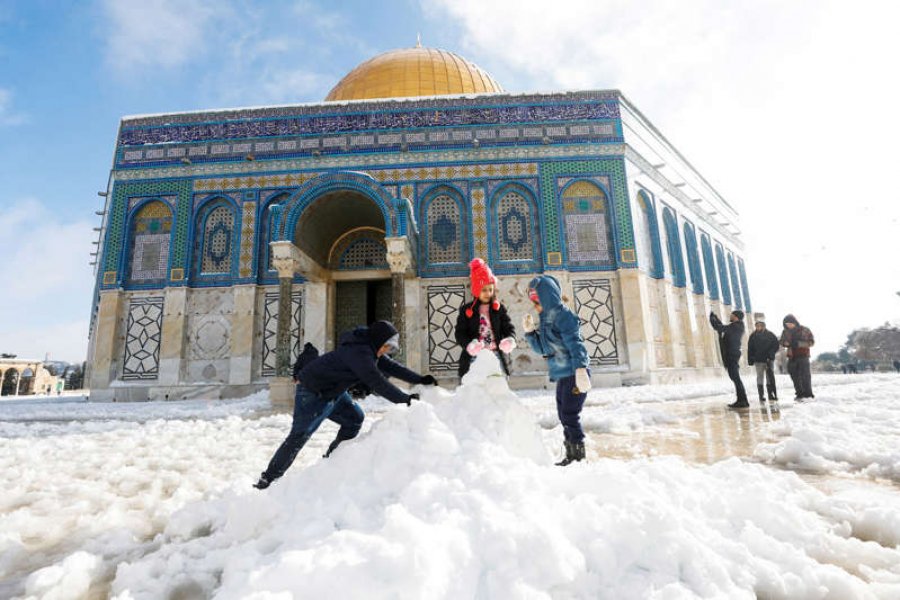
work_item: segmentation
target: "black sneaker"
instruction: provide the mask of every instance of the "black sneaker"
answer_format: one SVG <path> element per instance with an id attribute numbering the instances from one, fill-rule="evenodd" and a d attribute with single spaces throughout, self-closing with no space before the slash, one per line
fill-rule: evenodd
<path id="1" fill-rule="evenodd" d="M 269 487 L 272 482 L 266 475 L 264 472 L 260 477 L 258 481 L 253 485 L 256 489 L 263 490 Z"/>

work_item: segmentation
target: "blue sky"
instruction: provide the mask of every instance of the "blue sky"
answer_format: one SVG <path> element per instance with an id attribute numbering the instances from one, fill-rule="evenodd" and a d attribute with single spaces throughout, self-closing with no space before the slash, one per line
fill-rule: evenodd
<path id="1" fill-rule="evenodd" d="M 100 201 L 95 192 L 105 188 L 119 119 L 123 115 L 320 100 L 340 77 L 363 60 L 388 49 L 413 45 L 419 31 L 424 45 L 454 50 L 491 72 L 508 91 L 620 88 L 741 213 L 753 307 L 768 313 L 771 322 L 792 311 L 819 333 L 819 350 L 837 348 L 851 328 L 900 319 L 900 268 L 895 257 L 900 251 L 900 193 L 890 183 L 900 128 L 896 108 L 900 101 L 893 57 L 900 55 L 900 44 L 892 28 L 900 16 L 893 3 L 761 0 L 754 3 L 568 0 L 556 2 L 449 0 L 400 0 L 392 2 L 263 2 L 172 0 L 55 2 L 36 0 L 0 0 L 0 351 L 78 361 L 84 357 L 92 278 L 88 262 Z"/>

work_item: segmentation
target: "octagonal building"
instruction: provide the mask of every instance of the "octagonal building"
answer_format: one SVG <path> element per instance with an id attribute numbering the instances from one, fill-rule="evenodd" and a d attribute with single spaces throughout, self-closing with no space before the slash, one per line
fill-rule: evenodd
<path id="1" fill-rule="evenodd" d="M 453 332 L 459 306 L 468 298 L 468 261 L 483 256 L 500 279 L 499 294 L 517 324 L 529 306 L 526 283 L 538 272 L 556 275 L 581 320 L 596 385 L 681 381 L 717 374 L 721 359 L 706 315 L 751 309 L 737 213 L 619 90 L 508 94 L 487 72 L 450 51 L 418 47 L 387 52 L 363 63 L 341 79 L 322 103 L 126 117 L 120 123 L 102 228 L 90 334 L 88 380 L 94 401 L 234 397 L 271 387 L 275 401 L 292 397 L 289 366 L 305 341 L 329 351 L 342 331 L 378 319 L 393 319 L 402 333 L 404 362 L 452 383 L 459 354 Z M 545 380 L 545 362 L 522 343 L 512 356 L 513 386 L 538 385 Z"/>

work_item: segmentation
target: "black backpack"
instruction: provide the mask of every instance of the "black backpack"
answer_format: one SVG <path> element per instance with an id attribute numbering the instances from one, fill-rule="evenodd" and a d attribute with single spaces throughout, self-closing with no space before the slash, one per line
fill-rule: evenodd
<path id="1" fill-rule="evenodd" d="M 297 358 L 293 367 L 292 376 L 295 381 L 299 381 L 301 371 L 310 363 L 319 357 L 319 351 L 311 342 L 306 342 L 302 351 Z"/>

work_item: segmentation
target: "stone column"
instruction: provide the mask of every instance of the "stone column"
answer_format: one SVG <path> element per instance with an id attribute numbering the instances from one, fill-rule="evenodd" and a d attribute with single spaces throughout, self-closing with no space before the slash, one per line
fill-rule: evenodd
<path id="1" fill-rule="evenodd" d="M 653 335 L 649 312 L 650 308 L 647 298 L 648 293 L 646 282 L 641 280 L 647 277 L 637 269 L 620 269 L 618 273 L 621 293 L 621 299 L 624 310 L 624 319 L 625 339 L 627 350 L 627 358 L 630 368 L 629 377 L 649 380 L 650 370 L 653 363 L 653 350 L 652 343 Z"/>
<path id="2" fill-rule="evenodd" d="M 270 398 L 272 405 L 291 409 L 293 408 L 294 386 L 291 376 L 291 341 L 292 293 L 293 277 L 298 271 L 300 261 L 298 260 L 299 250 L 289 241 L 271 242 L 272 256 L 272 262 L 279 275 L 279 297 L 276 342 L 276 375 L 270 383 Z"/>
<path id="3" fill-rule="evenodd" d="M 165 291 L 161 337 L 159 372 L 158 381 L 160 385 L 173 386 L 182 382 L 181 370 L 184 353 L 184 344 L 186 333 L 187 297 L 188 291 L 187 287 L 168 287 Z"/>
<path id="4" fill-rule="evenodd" d="M 401 357 L 407 353 L 408 329 L 406 319 L 406 280 L 412 273 L 414 260 L 411 246 L 407 237 L 396 237 L 392 238 L 385 238 L 387 249 L 387 261 L 390 267 L 392 282 L 392 321 L 400 334 L 401 342 Z"/>
<path id="5" fill-rule="evenodd" d="M 233 287 L 234 306 L 231 331 L 231 351 L 229 361 L 229 384 L 234 385 L 246 385 L 252 383 L 252 365 L 253 335 L 256 312 L 256 285 L 241 285 Z"/>
<path id="6" fill-rule="evenodd" d="M 91 360 L 90 379 L 85 382 L 91 390 L 91 400 L 112 400 L 112 395 L 109 389 L 111 383 L 115 377 L 115 353 L 120 335 L 121 313 L 124 301 L 124 294 L 120 289 L 100 291 L 94 335 L 94 351 Z"/>

